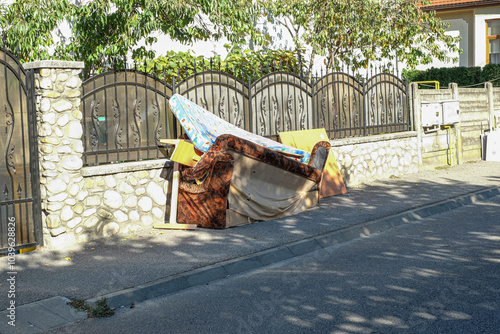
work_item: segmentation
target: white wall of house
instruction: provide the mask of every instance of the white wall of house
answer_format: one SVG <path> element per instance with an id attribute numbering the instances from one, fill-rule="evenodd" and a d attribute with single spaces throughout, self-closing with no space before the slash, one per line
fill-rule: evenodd
<path id="1" fill-rule="evenodd" d="M 450 26 L 448 29 L 449 35 L 456 37 L 460 35 L 461 39 L 458 45 L 459 48 L 462 49 L 462 53 L 459 56 L 458 53 L 451 56 L 455 57 L 458 55 L 460 61 L 455 62 L 453 66 L 462 66 L 467 67 L 469 60 L 469 47 L 468 49 L 469 41 L 469 29 L 468 25 L 466 21 L 462 19 L 458 19 L 454 20 L 449 20 Z"/>
<path id="2" fill-rule="evenodd" d="M 500 19 L 500 7 L 498 8 L 479 9 L 475 11 L 474 30 L 474 34 L 475 38 L 474 43 L 474 66 L 485 66 L 487 58 L 486 51 L 486 42 L 487 44 L 486 36 L 487 28 L 486 21 L 493 19 Z"/>
<path id="3" fill-rule="evenodd" d="M 425 70 L 432 67 L 438 68 L 442 67 L 469 66 L 477 66 L 482 67 L 486 65 L 487 56 L 486 53 L 486 20 L 500 19 L 500 7 L 496 8 L 481 8 L 474 11 L 472 22 L 468 22 L 464 19 L 459 18 L 455 19 L 446 19 L 442 21 L 451 24 L 446 33 L 453 36 L 460 36 L 461 40 L 458 45 L 462 51 L 457 62 L 452 62 L 446 63 L 436 60 L 432 64 L 418 66 L 417 69 L 421 70 Z M 452 57 L 458 57 L 455 53 Z"/>

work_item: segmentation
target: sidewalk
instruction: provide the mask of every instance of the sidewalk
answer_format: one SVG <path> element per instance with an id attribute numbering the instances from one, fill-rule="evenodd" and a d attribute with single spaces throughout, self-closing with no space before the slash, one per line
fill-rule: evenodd
<path id="1" fill-rule="evenodd" d="M 84 299 L 91 303 L 105 296 L 109 305 L 116 308 L 197 285 L 206 284 L 214 280 L 296 256 L 318 249 L 391 228 L 480 200 L 484 200 L 500 194 L 500 163 L 481 161 L 444 169 L 424 171 L 399 178 L 379 180 L 361 187 L 347 189 L 349 194 L 322 199 L 318 208 L 294 216 L 223 230 L 198 229 L 194 231 L 157 230 L 153 229 L 118 239 L 111 239 L 92 242 L 79 249 L 70 249 L 66 251 L 37 251 L 17 255 L 15 260 L 16 282 L 16 328 L 7 324 L 8 291 L 7 272 L 12 270 L 7 268 L 6 260 L 1 259 L 0 266 L 2 274 L 0 291 L 0 333 L 37 333 L 75 321 L 85 315 L 72 310 L 64 304 L 69 300 Z"/>

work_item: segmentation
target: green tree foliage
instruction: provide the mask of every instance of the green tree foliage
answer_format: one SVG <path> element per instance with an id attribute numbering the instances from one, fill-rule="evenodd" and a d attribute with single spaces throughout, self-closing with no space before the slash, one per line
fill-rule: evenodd
<path id="1" fill-rule="evenodd" d="M 135 60 L 153 59 L 154 51 L 148 51 L 146 47 L 137 46 L 140 41 L 144 41 L 147 46 L 156 41 L 152 32 L 163 32 L 173 39 L 186 43 L 209 39 L 216 40 L 224 36 L 234 43 L 241 43 L 247 35 L 259 42 L 265 41 L 253 25 L 257 13 L 251 0 L 95 0 L 76 5 L 70 3 L 66 0 L 15 0 L 13 4 L 0 6 L 1 19 L 0 26 L 7 36 L 5 45 L 13 50 L 19 45 L 22 62 L 42 59 L 49 59 L 48 46 L 55 46 L 55 52 L 52 58 L 82 60 L 88 65 L 93 64 L 99 66 L 109 62 L 111 58 L 124 56 L 131 51 Z M 68 45 L 53 45 L 51 33 L 64 20 L 68 21 L 72 27 L 73 35 Z"/>
<path id="2" fill-rule="evenodd" d="M 411 68 L 421 63 L 426 64 L 434 58 L 445 61 L 449 52 L 457 51 L 457 39 L 444 34 L 446 26 L 432 13 L 423 13 L 417 5 L 422 0 L 189 0 L 89 0 L 76 5 L 66 0 L 16 0 L 10 5 L 0 5 L 0 28 L 5 34 L 5 46 L 13 50 L 18 49 L 22 62 L 44 59 L 84 60 L 88 69 L 91 64 L 98 66 L 112 63 L 114 58 L 120 59 L 131 51 L 134 60 L 141 62 L 154 59 L 156 53 L 147 47 L 155 42 L 155 32 L 163 32 L 173 39 L 188 44 L 203 40 L 216 40 L 224 36 L 230 40 L 231 57 L 246 59 L 240 65 L 251 64 L 259 55 L 245 56 L 240 49 L 248 38 L 263 46 L 267 40 L 255 27 L 255 22 L 264 15 L 283 24 L 290 32 L 295 43 L 295 54 L 310 49 L 309 62 L 311 67 L 316 54 L 326 56 L 327 68 L 339 68 L 340 63 L 348 65 L 355 69 L 366 66 L 371 62 L 397 57 Z M 63 21 L 68 21 L 74 33 L 69 42 L 54 44 L 51 33 Z M 53 49 L 53 56 L 49 55 L 49 48 Z M 142 42 L 147 46 L 137 46 Z"/>
<path id="3" fill-rule="evenodd" d="M 298 47 L 309 46 L 312 50 L 311 59 L 317 54 L 325 56 L 327 68 L 338 68 L 341 62 L 355 68 L 367 67 L 369 63 L 397 57 L 400 61 L 404 61 L 409 68 L 413 68 L 417 65 L 430 63 L 435 58 L 447 62 L 449 52 L 456 52 L 458 39 L 445 34 L 446 24 L 436 17 L 434 12 L 425 13 L 417 6 L 422 0 L 259 0 L 260 4 L 271 17 L 283 23 L 294 35 L 294 40 L 300 41 Z"/>
<path id="4" fill-rule="evenodd" d="M 283 70 L 301 75 L 305 70 L 299 66 L 305 66 L 305 64 L 299 64 L 297 53 L 293 51 L 279 50 L 263 50 L 257 51 L 233 49 L 223 61 L 220 56 L 208 59 L 202 56 L 193 55 L 191 51 L 185 52 L 168 51 L 166 55 L 163 55 L 140 66 L 139 69 L 150 73 L 154 73 L 160 78 L 169 83 L 173 81 L 179 82 L 195 72 L 200 72 L 206 70 L 220 71 L 236 77 L 243 81 L 254 80 L 272 72 Z"/>
<path id="5" fill-rule="evenodd" d="M 51 32 L 58 27 L 67 15 L 69 5 L 68 0 L 17 0 L 10 5 L 4 4 L 0 4 L 0 31 L 3 31 L 2 45 L 17 53 L 23 62 L 39 59 L 50 59 L 49 48 L 54 46 L 54 43 Z"/>

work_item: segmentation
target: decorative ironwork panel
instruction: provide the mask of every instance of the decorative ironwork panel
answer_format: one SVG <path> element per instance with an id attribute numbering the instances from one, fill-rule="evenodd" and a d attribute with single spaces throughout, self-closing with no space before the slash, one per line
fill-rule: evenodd
<path id="1" fill-rule="evenodd" d="M 312 128 L 313 121 L 312 116 L 312 97 L 310 85 L 304 80 L 294 74 L 286 72 L 274 72 L 263 77 L 255 82 L 251 88 L 252 128 L 252 132 L 263 136 L 275 138 L 279 135 L 279 132 L 288 131 L 304 130 Z"/>
<path id="2" fill-rule="evenodd" d="M 392 74 L 386 73 L 381 73 L 372 77 L 366 82 L 365 91 L 365 97 L 369 103 L 366 102 L 368 119 L 367 120 L 367 134 L 375 134 L 392 132 L 407 131 L 409 127 L 409 120 L 406 85 L 401 80 Z"/>
<path id="3" fill-rule="evenodd" d="M 250 131 L 248 95 L 248 89 L 246 84 L 235 77 L 219 71 L 205 71 L 196 73 L 179 83 L 175 88 L 175 93 L 182 95 L 197 104 L 210 111 L 222 119 L 240 128 Z"/>
<path id="4" fill-rule="evenodd" d="M 172 89 L 163 82 L 152 76 L 140 72 L 127 70 L 125 71 L 111 71 L 85 81 L 83 85 L 83 102 L 81 106 L 84 117 L 84 161 L 85 165 L 100 164 L 122 161 L 135 161 L 162 157 L 157 145 L 160 139 L 175 137 L 175 128 L 173 116 L 168 107 L 168 100 L 172 94 Z"/>
<path id="5" fill-rule="evenodd" d="M 36 117 L 34 105 L 34 84 L 33 71 L 25 72 L 16 58 L 6 50 L 0 48 L 0 133 L 0 151 L 2 155 L 0 162 L 0 253 L 12 247 L 19 249 L 43 244 L 41 229 L 41 218 L 38 157 L 36 122 Z"/>
<path id="6" fill-rule="evenodd" d="M 378 74 L 361 83 L 354 75 L 338 72 L 326 74 L 312 83 L 293 73 L 282 71 L 269 73 L 253 81 L 245 82 L 232 75 L 211 67 L 208 71 L 202 66 L 200 72 L 196 72 L 196 63 L 193 73 L 177 84 L 171 86 L 150 75 L 130 70 L 104 73 L 84 82 L 84 95 L 83 99 L 85 164 L 95 164 L 156 158 L 158 153 L 156 145 L 159 138 L 176 138 L 184 131 L 169 110 L 168 100 L 172 94 L 178 93 L 232 124 L 259 135 L 277 139 L 279 132 L 320 128 L 325 128 L 331 138 L 353 137 L 386 132 L 408 131 L 409 122 L 406 87 L 398 78 L 390 74 Z"/>
<path id="7" fill-rule="evenodd" d="M 314 95 L 313 99 L 315 106 L 315 122 L 314 127 L 319 128 L 325 128 L 331 139 L 335 138 L 350 137 L 363 135 L 364 114 L 363 113 L 363 86 L 356 78 L 348 74 L 335 72 L 324 76 L 315 82 L 313 87 Z"/>

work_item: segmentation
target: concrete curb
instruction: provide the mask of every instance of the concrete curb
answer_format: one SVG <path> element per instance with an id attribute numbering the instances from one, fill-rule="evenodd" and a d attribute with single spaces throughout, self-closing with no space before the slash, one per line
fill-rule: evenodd
<path id="1" fill-rule="evenodd" d="M 86 300 L 87 305 L 96 306 L 99 299 L 106 298 L 108 306 L 114 308 L 127 307 L 135 303 L 183 290 L 187 288 L 205 284 L 232 275 L 263 267 L 288 259 L 359 238 L 391 229 L 407 223 L 417 222 L 428 217 L 488 199 L 495 196 L 500 195 L 500 188 L 490 188 L 457 197 L 410 210 L 372 221 L 329 232 L 324 234 L 255 253 L 249 255 L 207 266 L 152 282 L 140 285 L 123 290 Z"/>

